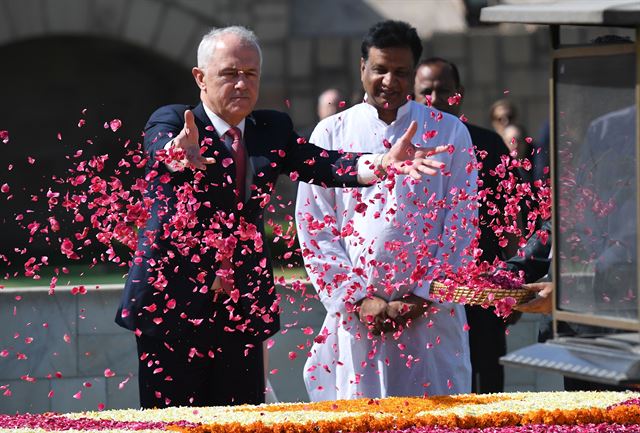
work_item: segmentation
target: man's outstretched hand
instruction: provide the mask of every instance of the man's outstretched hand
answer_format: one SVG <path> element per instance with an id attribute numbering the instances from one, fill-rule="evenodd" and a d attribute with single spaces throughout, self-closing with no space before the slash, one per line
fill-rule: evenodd
<path id="1" fill-rule="evenodd" d="M 514 306 L 514 309 L 522 312 L 533 313 L 550 314 L 552 311 L 553 282 L 542 282 L 538 283 L 532 283 L 523 285 L 523 287 L 537 294 L 536 298 L 524 304 Z"/>
<path id="2" fill-rule="evenodd" d="M 186 110 L 184 114 L 184 120 L 185 120 L 183 128 L 177 136 L 173 140 L 173 146 L 180 149 L 184 150 L 186 159 L 185 164 L 190 165 L 196 169 L 205 170 L 207 164 L 215 163 L 215 159 L 210 157 L 203 157 L 201 154 L 201 150 L 199 142 L 199 135 L 194 116 L 191 110 Z"/>
<path id="3" fill-rule="evenodd" d="M 409 175 L 415 179 L 420 179 L 423 174 L 432 175 L 438 175 L 444 167 L 443 163 L 430 157 L 436 154 L 444 152 L 448 150 L 448 146 L 444 145 L 424 148 L 415 146 L 411 140 L 417 130 L 417 121 L 412 121 L 406 132 L 402 135 L 385 155 L 382 159 L 382 168 L 388 172 L 392 166 L 398 173 Z"/>

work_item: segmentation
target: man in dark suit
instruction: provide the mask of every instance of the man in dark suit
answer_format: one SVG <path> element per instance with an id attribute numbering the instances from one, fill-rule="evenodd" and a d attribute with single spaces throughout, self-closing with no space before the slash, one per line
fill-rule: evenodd
<path id="1" fill-rule="evenodd" d="M 489 192 L 487 200 L 481 204 L 479 211 L 480 231 L 479 246 L 483 251 L 481 260 L 491 263 L 497 258 L 503 260 L 514 255 L 516 248 L 515 241 L 510 239 L 505 248 L 500 247 L 499 240 L 489 223 L 504 213 L 503 200 L 495 197 L 500 178 L 489 173 L 501 163 L 501 157 L 508 156 L 508 149 L 499 135 L 492 131 L 465 122 L 475 148 L 477 158 L 481 166 L 479 170 L 479 180 L 482 181 L 481 188 Z M 469 336 L 473 376 L 472 381 L 472 392 L 481 393 L 502 392 L 504 384 L 504 370 L 497 360 L 506 353 L 506 326 L 503 320 L 495 315 L 492 310 L 476 306 L 466 306 L 467 321 L 470 327 Z M 435 57 L 421 61 L 416 71 L 414 91 L 416 101 L 430 104 L 440 110 L 459 117 L 464 91 L 456 65 L 444 59 Z M 499 211 L 496 216 L 494 209 Z"/>
<path id="2" fill-rule="evenodd" d="M 439 163 L 427 157 L 427 151 L 417 150 L 410 141 L 417 128 L 414 123 L 387 153 L 359 157 L 345 153 L 329 152 L 300 140 L 286 114 L 268 110 L 253 111 L 259 92 L 261 53 L 255 34 L 238 26 L 213 30 L 202 38 L 198 51 L 198 66 L 191 71 L 200 90 L 201 103 L 196 106 L 176 105 L 165 106 L 153 113 L 145 128 L 144 148 L 147 154 L 145 185 L 147 221 L 140 229 L 138 242 L 116 318 L 118 324 L 135 332 L 139 357 L 139 381 L 141 405 L 145 408 L 184 405 L 256 404 L 264 401 L 263 341 L 279 330 L 279 298 L 275 291 L 271 261 L 264 240 L 263 212 L 279 174 L 284 173 L 308 182 L 329 186 L 357 186 L 377 181 L 389 169 L 418 178 L 423 174 L 437 174 Z"/>

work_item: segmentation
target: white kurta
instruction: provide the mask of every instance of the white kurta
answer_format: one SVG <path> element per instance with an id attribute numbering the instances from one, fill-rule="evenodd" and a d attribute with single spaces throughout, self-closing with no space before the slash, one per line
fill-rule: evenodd
<path id="1" fill-rule="evenodd" d="M 471 141 L 466 127 L 456 118 L 411 101 L 399 108 L 397 119 L 389 125 L 379 119 L 373 106 L 363 103 L 321 121 L 315 129 L 310 141 L 326 149 L 360 152 L 382 153 L 386 151 L 385 142 L 394 143 L 406 130 L 413 119 L 419 124 L 413 143 L 425 147 L 452 143 L 454 151 L 433 156 L 445 163 L 445 175 L 425 176 L 419 181 L 400 175 L 392 189 L 386 181 L 366 188 L 325 188 L 299 183 L 296 210 L 299 237 L 308 273 L 328 313 L 305 366 L 303 378 L 312 401 L 352 398 L 466 393 L 471 391 L 471 369 L 464 308 L 458 304 L 434 303 L 427 317 L 421 317 L 399 335 L 368 336 L 366 328 L 354 313 L 349 313 L 347 305 L 365 297 L 368 291 L 387 300 L 394 300 L 409 292 L 428 299 L 431 273 L 448 264 L 455 269 L 470 256 L 462 254 L 475 235 L 474 220 L 478 217 L 474 198 L 459 199 L 461 190 L 475 197 L 477 175 Z"/>

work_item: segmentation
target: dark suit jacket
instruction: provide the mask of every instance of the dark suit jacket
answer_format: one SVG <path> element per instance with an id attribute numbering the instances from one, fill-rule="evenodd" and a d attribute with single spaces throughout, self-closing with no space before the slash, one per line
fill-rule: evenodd
<path id="1" fill-rule="evenodd" d="M 547 238 L 544 242 L 540 237 L 537 231 L 529 238 L 523 250 L 523 256 L 517 255 L 506 261 L 507 269 L 514 272 L 523 271 L 525 282 L 530 283 L 534 282 L 545 276 L 550 270 L 550 266 L 551 260 L 549 256 L 551 248 L 551 220 L 545 220 L 539 229 L 547 233 Z"/>
<path id="2" fill-rule="evenodd" d="M 479 211 L 479 220 L 480 231 L 479 246 L 484 251 L 480 259 L 492 263 L 496 257 L 502 260 L 507 258 L 499 244 L 499 240 L 490 224 L 493 220 L 502 216 L 506 204 L 502 193 L 497 192 L 501 179 L 492 173 L 501 162 L 502 156 L 509 156 L 509 151 L 501 137 L 493 131 L 466 123 L 475 149 L 477 159 L 482 165 L 479 170 L 479 179 L 483 183 L 479 190 L 491 190 L 487 197 L 487 201 L 492 203 L 492 207 L 486 202 L 482 202 Z M 504 385 L 504 371 L 498 362 L 499 357 L 506 353 L 506 338 L 505 329 L 506 325 L 503 319 L 495 315 L 493 309 L 486 309 L 479 306 L 466 305 L 465 309 L 470 327 L 469 336 L 473 374 L 473 391 L 485 393 L 490 392 L 502 392 Z M 499 210 L 497 214 L 492 215 L 491 208 Z M 497 225 L 504 225 L 504 222 L 498 222 Z M 476 380 L 479 374 L 480 380 Z"/>
<path id="3" fill-rule="evenodd" d="M 234 190 L 235 172 L 233 164 L 226 169 L 221 162 L 232 156 L 215 131 L 201 103 L 195 107 L 176 105 L 164 106 L 152 114 L 145 128 L 144 149 L 148 153 L 146 198 L 152 202 L 149 219 L 140 231 L 136 259 L 132 262 L 115 321 L 123 327 L 166 340 L 213 341 L 216 332 L 245 332 L 264 340 L 279 330 L 279 300 L 274 290 L 273 272 L 267 245 L 261 245 L 251 236 L 242 236 L 238 231 L 238 220 L 243 219 L 264 234 L 263 213 L 278 176 L 282 173 L 298 172 L 300 180 L 334 187 L 359 186 L 356 179 L 356 156 L 326 151 L 310 144 L 299 144 L 289 115 L 274 111 L 254 111 L 246 120 L 244 140 L 248 156 L 254 169 L 250 196 L 240 211 Z M 204 156 L 213 156 L 217 162 L 196 173 L 190 169 L 171 174 L 164 163 L 154 159 L 157 152 L 183 128 L 185 109 L 192 109 L 202 145 L 207 147 Z M 223 294 L 214 294 L 211 289 L 220 261 L 215 254 L 231 236 L 237 240 L 233 255 L 236 287 L 240 289 L 241 295 L 237 302 Z M 193 201 L 188 200 L 187 189 L 193 189 Z"/>
<path id="4" fill-rule="evenodd" d="M 490 225 L 491 220 L 499 217 L 503 213 L 505 205 L 502 193 L 498 199 L 496 193 L 499 183 L 501 179 L 491 173 L 501 162 L 501 156 L 509 156 L 509 151 L 501 137 L 496 133 L 492 131 L 469 123 L 465 123 L 470 135 L 473 145 L 475 146 L 477 159 L 482 165 L 479 171 L 479 178 L 483 183 L 482 189 L 489 189 L 494 192 L 487 199 L 496 205 L 500 212 L 498 215 L 491 215 L 487 203 L 483 203 L 479 210 L 479 214 L 481 235 L 479 241 L 479 245 L 483 252 L 481 259 L 491 263 L 497 257 L 504 261 L 507 257 L 503 256 L 502 249 L 498 243 L 498 239 Z"/>

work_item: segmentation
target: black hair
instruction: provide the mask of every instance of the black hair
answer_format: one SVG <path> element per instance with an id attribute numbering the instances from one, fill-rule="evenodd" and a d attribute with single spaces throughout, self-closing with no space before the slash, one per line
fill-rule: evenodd
<path id="1" fill-rule="evenodd" d="M 459 71 L 456 65 L 452 62 L 443 58 L 439 57 L 429 57 L 431 58 L 424 59 L 420 61 L 418 67 L 423 66 L 427 66 L 432 65 L 438 63 L 442 63 L 446 65 L 451 69 L 452 77 L 454 81 L 456 88 L 461 88 L 461 83 Z"/>
<path id="2" fill-rule="evenodd" d="M 372 47 L 382 49 L 386 48 L 405 47 L 410 48 L 412 52 L 414 61 L 414 66 L 416 66 L 422 53 L 422 43 L 415 28 L 411 27 L 408 23 L 402 21 L 386 20 L 373 25 L 363 39 L 361 47 L 361 54 L 363 59 L 368 60 L 369 50 Z"/>

